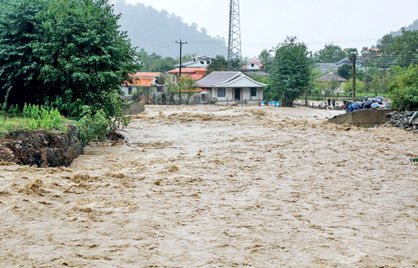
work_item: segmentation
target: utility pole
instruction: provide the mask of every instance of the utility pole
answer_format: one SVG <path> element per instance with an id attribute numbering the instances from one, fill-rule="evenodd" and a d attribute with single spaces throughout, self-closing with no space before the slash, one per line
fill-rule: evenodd
<path id="1" fill-rule="evenodd" d="M 186 42 L 188 41 L 182 41 L 180 38 L 179 40 L 175 42 L 180 45 L 180 57 L 179 74 L 179 82 L 180 82 L 182 67 L 182 46 L 188 43 Z M 179 103 L 181 106 L 181 89 L 179 86 Z"/>
<path id="2" fill-rule="evenodd" d="M 355 100 L 356 94 L 356 55 L 354 52 L 351 56 L 352 62 L 352 94 L 353 100 Z"/>

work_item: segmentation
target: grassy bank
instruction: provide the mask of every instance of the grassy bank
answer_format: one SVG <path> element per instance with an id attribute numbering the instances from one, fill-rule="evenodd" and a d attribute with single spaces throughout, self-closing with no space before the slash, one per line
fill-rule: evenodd
<path id="1" fill-rule="evenodd" d="M 17 106 L 12 108 L 7 111 L 1 110 L 2 114 L 0 117 L 0 133 L 7 134 L 13 131 L 18 130 L 32 130 L 41 129 L 52 130 L 65 131 L 65 124 L 69 123 L 69 120 L 64 119 L 60 114 L 57 109 L 47 109 L 41 106 L 33 105 L 30 104 L 28 105 L 25 104 L 23 110 L 19 110 Z"/>
<path id="2" fill-rule="evenodd" d="M 74 123 L 73 121 L 67 120 L 63 120 L 59 127 L 55 128 L 51 128 L 43 127 L 31 118 L 19 117 L 0 117 L 0 133 L 6 134 L 17 130 L 34 130 L 39 129 L 58 130 L 62 131 L 65 130 L 65 125 L 69 123 Z"/>

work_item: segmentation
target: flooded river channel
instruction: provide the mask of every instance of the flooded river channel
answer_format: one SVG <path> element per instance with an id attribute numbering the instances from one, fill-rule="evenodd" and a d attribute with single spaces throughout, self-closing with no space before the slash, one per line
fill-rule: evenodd
<path id="1" fill-rule="evenodd" d="M 0 267 L 18 266 L 129 267 L 199 267 L 234 267 L 251 266 L 255 267 L 306 266 L 312 267 L 347 266 L 371 267 L 384 266 L 409 267 L 418 265 L 418 164 L 409 162 L 410 158 L 418 156 L 418 136 L 399 129 L 383 127 L 367 129 L 329 124 L 324 119 L 342 112 L 299 108 L 197 106 L 171 107 L 149 106 L 144 114 L 135 117 L 126 132 L 127 142 L 93 144 L 68 168 L 39 168 L 0 163 Z"/>

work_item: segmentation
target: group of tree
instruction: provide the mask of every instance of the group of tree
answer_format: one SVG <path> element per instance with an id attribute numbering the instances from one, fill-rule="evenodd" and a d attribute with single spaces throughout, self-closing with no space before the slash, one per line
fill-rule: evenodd
<path id="1" fill-rule="evenodd" d="M 253 77 L 269 85 L 265 93 L 265 99 L 280 99 L 285 106 L 292 104 L 294 99 L 300 97 L 304 94 L 320 94 L 324 97 L 335 94 L 334 90 L 340 87 L 340 83 L 332 83 L 316 82 L 316 79 L 324 75 L 315 69 L 315 63 L 323 63 L 336 62 L 347 57 L 347 63 L 340 66 L 337 73 L 349 81 L 342 85 L 346 93 L 352 96 L 357 92 L 372 95 L 387 95 L 393 98 L 394 106 L 398 109 L 416 109 L 417 101 L 417 86 L 416 79 L 418 75 L 417 69 L 418 59 L 418 31 L 407 31 L 403 30 L 401 34 L 395 37 L 388 35 L 384 36 L 377 46 L 370 49 L 363 49 L 362 54 L 358 53 L 357 49 L 343 49 L 336 45 L 327 44 L 324 48 L 313 54 L 309 52 L 303 43 L 297 42 L 295 38 L 289 38 L 282 44 L 270 50 L 263 50 L 259 56 L 264 70 L 270 73 L 270 78 Z M 356 80 L 353 84 L 353 61 L 355 61 Z M 358 69 L 359 63 L 366 67 L 363 71 Z M 352 90 L 355 83 L 355 91 Z"/>
<path id="2" fill-rule="evenodd" d="M 108 0 L 2 0 L 0 7 L 0 97 L 3 103 L 17 104 L 21 106 L 25 103 L 46 104 L 58 108 L 65 116 L 76 118 L 81 117 L 83 105 L 91 106 L 93 111 L 102 109 L 111 117 L 114 110 L 115 95 L 119 94 L 121 83 L 128 78 L 128 74 L 138 69 L 137 54 L 130 42 L 125 32 L 120 31 L 118 24 L 119 16 L 114 14 L 112 7 Z"/>
<path id="3" fill-rule="evenodd" d="M 164 59 L 161 55 L 157 55 L 156 53 L 149 54 L 143 49 L 141 49 L 138 57 L 140 64 L 140 70 L 146 72 L 166 72 L 173 69 L 174 65 L 178 63 L 178 59 L 174 59 L 170 57 L 164 57 Z"/>
<path id="4" fill-rule="evenodd" d="M 381 68 L 387 69 L 394 65 L 404 67 L 418 64 L 418 30 L 410 31 L 403 29 L 401 35 L 393 36 L 390 34 L 386 35 L 379 41 L 377 45 L 370 48 L 363 48 L 362 52 L 363 64 L 366 66 L 375 66 Z"/>
<path id="5" fill-rule="evenodd" d="M 238 71 L 246 63 L 236 58 L 234 60 L 233 58 L 229 64 L 228 61 L 225 57 L 221 55 L 218 55 L 214 58 L 213 58 L 207 68 L 208 73 L 210 73 L 214 71 Z"/>

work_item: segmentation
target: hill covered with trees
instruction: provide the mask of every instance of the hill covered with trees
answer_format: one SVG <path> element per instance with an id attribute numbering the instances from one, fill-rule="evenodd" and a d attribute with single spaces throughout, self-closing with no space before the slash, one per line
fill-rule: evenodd
<path id="1" fill-rule="evenodd" d="M 406 27 L 404 27 L 402 28 L 406 31 L 414 31 L 418 30 L 418 19 L 416 20 L 410 25 Z M 392 35 L 394 37 L 402 35 L 402 29 L 399 30 L 394 32 L 389 33 L 391 34 L 389 35 Z"/>
<path id="2" fill-rule="evenodd" d="M 160 11 L 140 3 L 134 5 L 128 4 L 123 0 L 116 0 L 114 6 L 115 12 L 122 14 L 119 22 L 123 30 L 127 31 L 133 45 L 143 49 L 148 53 L 155 53 L 164 57 L 171 57 L 176 58 L 179 54 L 179 49 L 177 44 L 175 44 L 175 40 L 182 39 L 189 42 L 184 48 L 184 54 L 203 54 L 208 56 L 225 55 L 227 50 L 225 39 L 220 37 L 212 37 L 207 33 L 205 28 L 198 29 L 195 23 L 189 25 L 183 21 L 181 17 L 171 14 L 164 10 Z"/>

